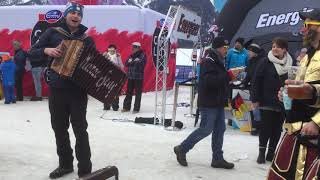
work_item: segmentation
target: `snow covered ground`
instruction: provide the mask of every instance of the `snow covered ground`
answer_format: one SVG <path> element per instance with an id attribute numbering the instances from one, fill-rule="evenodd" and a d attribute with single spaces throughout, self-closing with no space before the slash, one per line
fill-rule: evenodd
<path id="1" fill-rule="evenodd" d="M 258 152 L 258 138 L 242 132 L 228 128 L 225 134 L 224 145 L 224 155 L 226 159 L 235 162 L 235 169 L 231 170 L 214 169 L 210 167 L 211 157 L 211 137 L 208 137 L 196 145 L 186 156 L 190 167 L 180 167 L 176 161 L 173 147 L 178 144 L 195 129 L 193 125 L 194 119 L 183 116 L 190 111 L 188 107 L 179 107 L 177 111 L 177 120 L 183 121 L 186 128 L 180 131 L 169 131 L 160 126 L 135 124 L 130 122 L 117 122 L 110 119 L 127 119 L 132 120 L 136 117 L 153 117 L 154 101 L 154 93 L 147 93 L 142 95 L 142 106 L 139 114 L 126 113 L 107 111 L 102 120 L 103 105 L 90 97 L 87 116 L 89 126 L 88 130 L 90 137 L 90 142 L 92 154 L 93 171 L 109 165 L 114 165 L 118 167 L 120 175 L 120 180 L 232 180 L 240 179 L 247 180 L 256 180 L 265 179 L 270 163 L 259 165 L 255 162 Z M 54 134 L 51 128 L 47 100 L 40 102 L 34 102 L 26 101 L 4 106 L 3 99 L 0 103 L 0 180 L 46 180 L 50 171 L 56 168 L 58 159 L 56 154 Z M 184 87 L 180 90 L 178 102 L 189 103 L 189 88 Z M 76 159 L 74 163 L 76 172 L 59 179 L 68 180 L 77 178 Z M 171 90 L 167 103 L 172 104 L 173 94 Z M 167 116 L 171 118 L 172 106 L 168 106 Z M 74 137 L 70 127 L 71 142 L 74 146 Z M 122 96 L 120 102 L 121 109 L 124 96 Z"/>

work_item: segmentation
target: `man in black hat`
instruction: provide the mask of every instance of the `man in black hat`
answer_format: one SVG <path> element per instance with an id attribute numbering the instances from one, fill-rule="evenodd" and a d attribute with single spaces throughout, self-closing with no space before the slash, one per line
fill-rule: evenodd
<path id="1" fill-rule="evenodd" d="M 289 80 L 285 81 L 288 88 L 288 94 L 292 99 L 292 108 L 286 112 L 286 122 L 284 126 L 286 130 L 286 133 L 281 142 L 274 160 L 273 161 L 268 177 L 269 180 L 280 179 L 301 179 L 304 177 L 310 177 L 307 179 L 313 179 L 315 176 L 308 175 L 307 172 L 310 172 L 310 166 L 319 155 L 318 148 L 319 150 L 319 142 L 313 142 L 319 139 L 320 119 L 320 63 L 320 9 L 313 9 L 313 10 L 299 13 L 300 17 L 304 22 L 304 28 L 302 29 L 304 46 L 308 48 L 307 54 L 301 61 L 301 66 L 306 68 L 306 72 L 296 78 L 304 81 Z M 290 85 L 297 87 L 300 83 L 302 88 L 303 94 L 297 98 L 290 93 Z M 280 99 L 282 100 L 282 91 L 280 90 L 278 94 Z M 315 171 L 319 171 L 317 167 Z M 318 166 L 317 162 L 315 165 Z"/>
<path id="2" fill-rule="evenodd" d="M 73 151 L 71 147 L 68 130 L 71 122 L 74 134 L 76 138 L 75 151 L 76 157 L 78 161 L 78 175 L 81 177 L 87 174 L 91 173 L 92 167 L 91 158 L 91 154 L 87 129 L 88 125 L 86 117 L 87 104 L 88 100 L 87 94 L 85 90 L 80 88 L 70 80 L 65 79 L 61 77 L 49 67 L 48 83 L 50 92 L 49 97 L 49 108 L 51 116 L 51 122 L 52 128 L 55 134 L 57 151 L 59 158 L 59 166 L 48 175 L 52 180 L 74 171 L 73 166 Z M 61 27 L 47 29 L 41 36 L 38 42 L 34 45 L 32 47 L 30 51 L 31 61 L 35 56 L 35 59 L 49 59 L 49 66 L 54 58 L 58 58 L 62 56 L 63 52 L 58 47 L 63 40 L 79 40 L 83 41 L 85 48 L 91 46 L 95 46 L 93 39 L 85 34 L 87 27 L 81 24 L 83 15 L 83 6 L 74 2 L 69 2 L 64 13 L 64 19 L 60 26 Z"/>
<path id="3" fill-rule="evenodd" d="M 212 43 L 212 48 L 208 50 L 207 55 L 202 61 L 200 65 L 199 88 L 198 105 L 201 116 L 201 122 L 200 127 L 193 132 L 179 145 L 174 148 L 178 163 L 183 166 L 187 166 L 186 153 L 194 147 L 194 145 L 212 133 L 212 161 L 211 166 L 214 168 L 232 169 L 235 165 L 224 160 L 222 150 L 224 133 L 226 128 L 224 112 L 224 108 L 227 103 L 228 95 L 228 88 L 230 79 L 224 65 L 224 59 L 226 55 L 228 47 L 228 42 L 222 37 L 216 37 Z"/>
<path id="4" fill-rule="evenodd" d="M 246 67 L 248 64 L 248 52 L 244 47 L 245 39 L 240 37 L 236 39 L 235 42 L 234 48 L 229 49 L 228 53 L 227 54 L 226 61 L 225 66 L 226 64 L 226 69 L 228 70 L 232 68 L 242 67 Z"/>

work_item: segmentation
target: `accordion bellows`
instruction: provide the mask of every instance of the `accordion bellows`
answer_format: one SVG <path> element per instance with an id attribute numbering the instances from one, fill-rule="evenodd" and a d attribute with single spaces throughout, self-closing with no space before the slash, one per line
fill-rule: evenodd
<path id="1" fill-rule="evenodd" d="M 63 55 L 59 58 L 55 58 L 51 66 L 51 70 L 52 69 L 59 74 L 66 77 L 72 77 L 74 71 L 78 62 L 83 49 L 83 41 L 77 40 L 63 40 L 59 46 L 58 45 L 58 49 L 62 50 Z"/>
<path id="2" fill-rule="evenodd" d="M 79 40 L 63 40 L 58 47 L 62 52 L 62 57 L 54 59 L 51 65 L 51 69 L 58 73 L 61 77 L 72 80 L 76 84 L 80 87 L 86 90 L 88 94 L 95 98 L 104 103 L 109 104 L 113 101 L 115 96 L 119 94 L 126 80 L 126 75 L 124 71 L 123 71 L 109 60 L 107 59 L 99 52 L 93 47 L 85 47 L 83 41 Z"/>

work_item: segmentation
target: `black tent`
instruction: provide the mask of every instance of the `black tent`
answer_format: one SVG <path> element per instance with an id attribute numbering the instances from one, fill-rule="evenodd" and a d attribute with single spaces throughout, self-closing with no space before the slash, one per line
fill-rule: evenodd
<path id="1" fill-rule="evenodd" d="M 320 0 L 240 0 L 229 0 L 225 5 L 217 19 L 216 23 L 222 31 L 221 34 L 233 42 L 236 38 L 241 37 L 246 38 L 246 41 L 258 43 L 267 51 L 271 48 L 271 42 L 273 38 L 278 36 L 286 38 L 289 42 L 289 49 L 292 54 L 294 54 L 302 47 L 302 37 L 300 33 L 300 30 L 302 26 L 302 21 L 299 17 L 298 11 L 307 11 L 315 7 L 320 8 Z"/>

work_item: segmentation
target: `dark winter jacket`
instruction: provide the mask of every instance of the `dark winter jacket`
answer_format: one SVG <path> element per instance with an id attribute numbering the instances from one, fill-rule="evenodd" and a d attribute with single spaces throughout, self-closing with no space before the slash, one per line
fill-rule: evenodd
<path id="1" fill-rule="evenodd" d="M 139 50 L 139 51 L 129 56 L 125 63 L 125 66 L 128 67 L 128 74 L 127 72 L 128 79 L 136 79 L 140 80 L 144 79 L 144 68 L 146 64 L 146 57 L 143 51 L 141 50 Z"/>
<path id="2" fill-rule="evenodd" d="M 87 28 L 81 24 L 78 29 L 79 30 L 72 34 L 64 21 L 62 24 L 61 22 L 61 28 L 67 32 L 68 36 L 65 35 L 57 31 L 56 29 L 52 28 L 46 30 L 41 36 L 38 42 L 32 46 L 32 47 L 29 53 L 31 62 L 34 60 L 35 61 L 40 59 L 43 61 L 47 61 L 50 67 L 50 65 L 53 59 L 52 57 L 48 57 L 44 52 L 45 47 L 46 48 L 54 48 L 58 46 L 61 42 L 63 40 L 82 40 L 85 35 Z M 48 81 L 49 86 L 56 88 L 79 88 L 70 80 L 68 80 L 64 79 L 55 72 L 54 71 L 49 69 L 49 73 L 45 73 L 50 75 L 48 76 L 49 82 Z M 84 40 L 84 46 L 86 47 L 92 45 L 96 46 L 94 44 L 93 38 L 88 37 L 87 36 Z"/>
<path id="3" fill-rule="evenodd" d="M 27 51 L 26 53 L 23 49 L 19 49 L 15 51 L 14 57 L 14 61 L 16 65 L 16 71 L 19 72 L 24 72 L 25 70 L 26 61 L 27 57 Z"/>
<path id="4" fill-rule="evenodd" d="M 34 58 L 30 60 L 30 63 L 32 68 L 41 67 L 45 67 L 47 66 L 49 62 L 47 61 L 47 57 L 43 58 L 45 59 L 41 58 L 43 59 L 38 59 Z"/>
<path id="5" fill-rule="evenodd" d="M 258 102 L 260 107 L 266 107 L 271 108 L 277 110 L 282 110 L 283 108 L 282 102 L 279 101 L 278 96 L 278 92 L 281 87 L 284 86 L 284 81 L 288 78 L 287 74 L 285 74 L 281 76 L 279 76 L 272 62 L 271 63 L 267 57 L 266 57 L 262 59 L 261 60 L 257 66 L 256 74 L 255 75 L 252 81 L 251 92 L 251 98 L 253 103 L 254 103 Z"/>
<path id="6" fill-rule="evenodd" d="M 15 63 L 11 60 L 7 60 L 9 61 L 3 61 L 0 65 L 0 70 L 2 74 L 2 80 L 3 86 L 14 86 L 15 84 L 15 75 L 16 67 Z"/>
<path id="7" fill-rule="evenodd" d="M 224 60 L 222 56 L 215 50 L 211 50 L 211 51 L 207 57 L 203 59 L 200 65 L 200 72 L 198 88 L 199 88 L 198 103 L 198 107 L 203 108 L 216 108 L 223 107 L 227 104 L 228 96 L 229 83 L 230 79 L 224 66 Z"/>
<path id="8" fill-rule="evenodd" d="M 253 58 L 249 60 L 249 64 L 246 68 L 245 70 L 246 74 L 246 76 L 244 80 L 243 79 L 242 84 L 246 87 L 248 87 L 251 82 L 254 75 L 256 71 L 257 67 L 257 66 L 259 62 L 263 57 L 259 56 L 255 57 L 253 57 Z"/>

